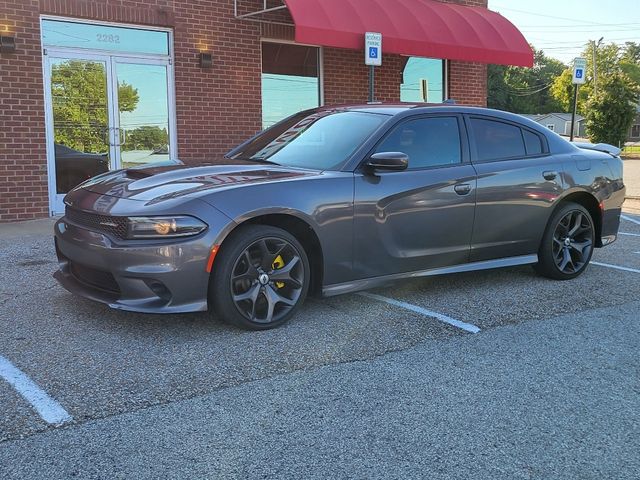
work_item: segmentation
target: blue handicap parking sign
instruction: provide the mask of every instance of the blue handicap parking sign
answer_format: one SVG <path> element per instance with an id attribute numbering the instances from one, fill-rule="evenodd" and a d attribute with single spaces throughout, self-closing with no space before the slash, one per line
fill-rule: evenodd
<path id="1" fill-rule="evenodd" d="M 369 58 L 378 58 L 378 48 L 376 47 L 370 47 L 369 50 Z"/>
<path id="2" fill-rule="evenodd" d="M 581 69 L 576 69 L 575 76 L 577 78 L 582 78 L 583 76 L 583 70 Z"/>

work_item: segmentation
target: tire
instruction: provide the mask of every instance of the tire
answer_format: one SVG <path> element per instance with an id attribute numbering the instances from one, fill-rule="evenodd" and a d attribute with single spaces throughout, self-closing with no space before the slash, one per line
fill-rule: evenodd
<path id="1" fill-rule="evenodd" d="M 533 267 L 540 275 L 557 280 L 567 280 L 575 278 L 584 272 L 590 261 L 595 243 L 595 230 L 593 220 L 590 214 L 583 206 L 571 202 L 567 202 L 559 207 L 553 214 L 547 225 L 538 253 L 539 262 Z"/>
<path id="2" fill-rule="evenodd" d="M 265 330 L 278 327 L 288 321 L 299 309 L 307 296 L 310 280 L 310 266 L 305 250 L 297 239 L 286 231 L 276 227 L 260 225 L 240 226 L 223 244 L 215 260 L 209 290 L 210 299 L 216 312 L 225 322 L 247 330 Z"/>

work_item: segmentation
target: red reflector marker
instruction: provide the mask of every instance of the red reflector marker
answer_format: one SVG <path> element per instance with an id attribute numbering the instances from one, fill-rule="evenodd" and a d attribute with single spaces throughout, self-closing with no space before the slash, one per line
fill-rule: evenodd
<path id="1" fill-rule="evenodd" d="M 212 247 L 206 267 L 206 271 L 207 273 L 211 273 L 214 261 L 220 245 L 216 245 Z"/>

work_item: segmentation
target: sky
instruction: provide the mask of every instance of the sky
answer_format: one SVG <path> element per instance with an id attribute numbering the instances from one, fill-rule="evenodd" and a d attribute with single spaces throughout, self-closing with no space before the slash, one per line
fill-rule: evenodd
<path id="1" fill-rule="evenodd" d="M 543 49 L 546 54 L 567 63 L 582 53 L 585 44 L 590 40 L 598 40 L 604 36 L 603 43 L 614 43 L 622 44 L 626 41 L 640 42 L 640 0 L 537 0 L 530 2 L 507 0 L 489 0 L 488 5 L 491 10 L 498 12 L 511 21 L 524 35 L 526 39 L 538 49 Z"/>

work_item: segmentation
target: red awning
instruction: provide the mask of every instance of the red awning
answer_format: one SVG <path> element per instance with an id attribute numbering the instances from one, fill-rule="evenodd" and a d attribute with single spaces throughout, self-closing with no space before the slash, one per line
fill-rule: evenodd
<path id="1" fill-rule="evenodd" d="M 354 49 L 364 49 L 364 32 L 383 33 L 383 52 L 416 56 L 522 66 L 533 66 L 533 52 L 521 32 L 510 22 L 500 14 L 481 7 L 464 6 L 431 0 L 284 0 L 295 23 L 295 38 L 297 42 L 325 46 Z"/>

